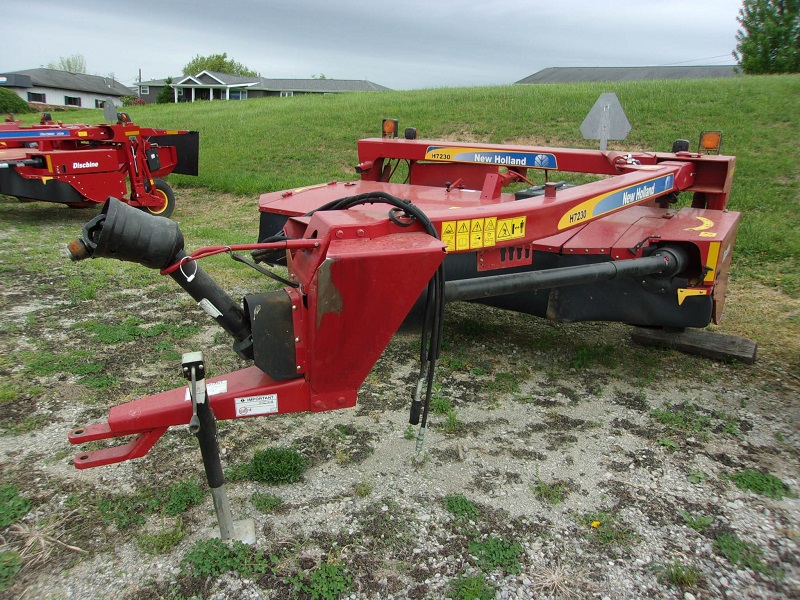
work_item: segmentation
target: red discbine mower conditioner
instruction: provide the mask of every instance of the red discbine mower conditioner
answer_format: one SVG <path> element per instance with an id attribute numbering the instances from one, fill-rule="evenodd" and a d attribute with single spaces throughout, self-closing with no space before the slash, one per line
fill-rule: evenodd
<path id="1" fill-rule="evenodd" d="M 205 381 L 200 353 L 185 355 L 183 368 L 190 385 L 111 408 L 107 422 L 75 429 L 68 435 L 72 444 L 134 436 L 123 445 L 80 453 L 74 461 L 78 468 L 94 467 L 144 456 L 169 426 L 189 424 L 195 431 L 208 411 L 217 419 L 235 419 L 304 411 L 327 411 L 355 406 L 358 389 L 400 325 L 409 317 L 421 324 L 420 371 L 411 406 L 411 423 L 425 427 L 434 372 L 442 340 L 442 323 L 445 302 L 472 301 L 561 321 L 618 321 L 651 328 L 702 328 L 721 317 L 739 214 L 726 210 L 736 158 L 713 153 L 713 136 L 704 138 L 699 152 L 691 152 L 684 140 L 668 152 L 627 152 L 457 143 L 417 140 L 415 129 L 408 129 L 404 138 L 394 137 L 397 122 L 387 121 L 383 137 L 358 141 L 360 180 L 329 183 L 262 195 L 259 243 L 205 248 L 187 254 L 178 225 L 111 199 L 69 247 L 74 259 L 107 257 L 140 263 L 172 277 L 232 336 L 237 354 L 254 362 L 251 367 Z M 198 259 L 218 252 L 252 252 L 251 266 L 276 277 L 265 265 L 285 265 L 289 271 L 282 290 L 251 294 L 237 303 L 198 265 Z M 551 176 L 564 172 L 597 175 L 592 182 L 574 186 Z M 678 193 L 690 194 L 691 206 L 677 208 Z M 545 183 L 536 185 L 530 180 L 537 171 Z"/>
<path id="2" fill-rule="evenodd" d="M 86 207 L 105 202 L 111 196 L 152 214 L 169 217 L 175 208 L 175 197 L 172 189 L 162 178 L 173 172 L 190 175 L 198 175 L 199 136 L 197 132 L 143 128 L 131 123 L 127 113 L 116 113 L 116 124 L 87 125 L 54 123 L 46 112 L 39 125 L 23 126 L 11 118 L 0 124 L 0 193 L 26 201 L 43 201 L 67 204 L 72 207 Z"/>

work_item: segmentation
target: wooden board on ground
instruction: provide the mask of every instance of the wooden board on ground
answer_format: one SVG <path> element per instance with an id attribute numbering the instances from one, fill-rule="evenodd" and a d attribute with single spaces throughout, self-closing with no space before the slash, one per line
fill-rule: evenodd
<path id="1" fill-rule="evenodd" d="M 673 332 L 662 329 L 655 329 L 640 327 L 634 327 L 630 338 L 635 342 L 644 345 L 672 348 L 687 353 L 700 355 L 716 359 L 729 359 L 736 360 L 751 364 L 755 362 L 757 350 L 757 342 L 749 339 L 731 335 L 712 332 L 707 330 L 687 329 L 683 331 Z"/>

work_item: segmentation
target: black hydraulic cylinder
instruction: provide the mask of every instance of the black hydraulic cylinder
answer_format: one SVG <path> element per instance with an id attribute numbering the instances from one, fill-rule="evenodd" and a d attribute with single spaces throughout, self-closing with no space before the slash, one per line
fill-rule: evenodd
<path id="1" fill-rule="evenodd" d="M 632 259 L 527 272 L 448 281 L 445 285 L 445 302 L 465 301 L 552 288 L 584 284 L 613 279 L 624 276 L 641 276 L 657 274 L 666 277 L 679 273 L 684 267 L 686 261 L 683 251 L 678 248 L 663 248 L 656 251 L 652 256 Z"/>

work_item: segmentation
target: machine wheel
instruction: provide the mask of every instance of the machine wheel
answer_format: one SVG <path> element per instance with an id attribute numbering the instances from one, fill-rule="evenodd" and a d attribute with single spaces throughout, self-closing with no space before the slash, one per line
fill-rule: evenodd
<path id="1" fill-rule="evenodd" d="M 151 214 L 168 218 L 173 212 L 175 208 L 175 196 L 171 187 L 164 181 L 160 179 L 154 179 L 155 193 L 154 195 L 161 197 L 164 201 L 163 205 L 157 206 L 146 206 L 142 208 Z"/>

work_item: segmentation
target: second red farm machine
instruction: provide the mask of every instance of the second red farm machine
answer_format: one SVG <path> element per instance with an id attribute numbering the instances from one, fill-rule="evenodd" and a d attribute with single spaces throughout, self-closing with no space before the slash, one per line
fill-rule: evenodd
<path id="1" fill-rule="evenodd" d="M 113 407 L 106 422 L 73 430 L 68 437 L 74 444 L 132 436 L 126 444 L 79 453 L 73 463 L 82 469 L 143 457 L 170 426 L 189 424 L 196 431 L 200 413 L 226 420 L 304 411 L 325 411 L 355 406 L 359 387 L 399 327 L 412 315 L 422 327 L 419 376 L 411 394 L 411 423 L 425 427 L 436 363 L 440 351 L 445 302 L 472 301 L 561 321 L 614 321 L 655 328 L 702 328 L 721 317 L 739 214 L 727 209 L 736 158 L 717 154 L 719 133 L 705 136 L 697 152 L 681 139 L 670 152 L 628 152 L 444 142 L 418 139 L 413 128 L 402 138 L 392 136 L 397 123 L 389 121 L 384 136 L 358 142 L 358 180 L 328 183 L 262 195 L 260 234 L 258 243 L 204 248 L 188 254 L 178 225 L 111 199 L 70 246 L 73 259 L 113 257 L 157 269 L 177 282 L 233 337 L 235 353 L 254 362 L 251 367 L 205 381 L 203 360 L 195 353 L 185 356 L 183 368 L 190 385 Z M 252 266 L 284 281 L 278 291 L 256 291 L 236 303 L 198 264 L 202 257 L 221 252 L 252 252 Z M 577 173 L 590 182 L 572 186 L 559 178 Z M 289 275 L 276 275 L 266 265 L 285 265 Z M 690 196 L 689 203 L 675 203 L 680 193 Z M 545 182 L 534 184 L 534 174 Z"/>
<path id="2" fill-rule="evenodd" d="M 152 214 L 169 217 L 175 208 L 175 194 L 163 178 L 172 172 L 197 176 L 199 141 L 198 132 L 144 128 L 133 124 L 126 113 L 114 113 L 111 124 L 90 125 L 54 123 L 46 112 L 38 125 L 25 126 L 11 118 L 0 124 L 0 193 L 26 201 L 42 201 L 60 203 L 73 207 L 87 207 L 102 203 L 111 196 Z"/>

